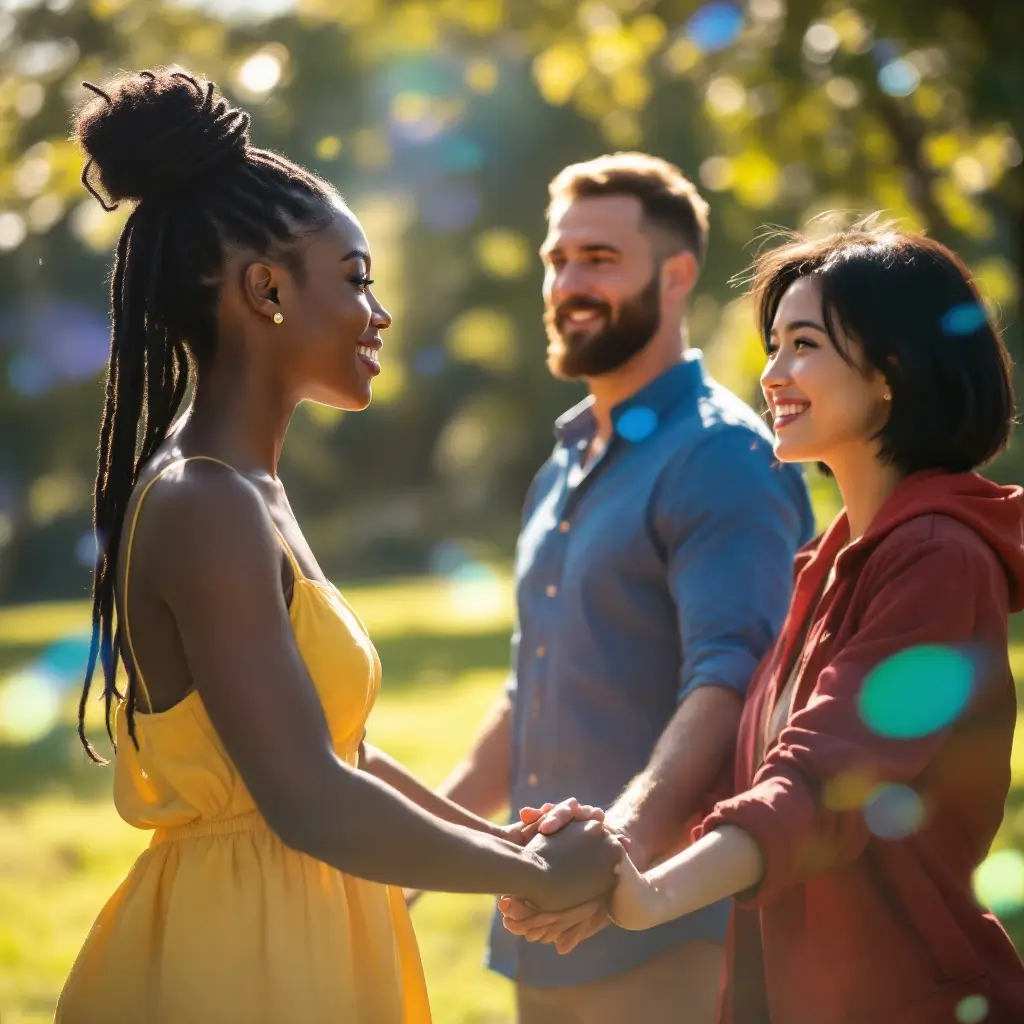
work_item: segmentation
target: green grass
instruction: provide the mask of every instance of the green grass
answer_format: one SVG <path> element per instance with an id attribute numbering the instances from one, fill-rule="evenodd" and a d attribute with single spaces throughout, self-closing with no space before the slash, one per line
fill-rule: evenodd
<path id="1" fill-rule="evenodd" d="M 60 986 L 95 915 L 149 838 L 118 819 L 110 798 L 111 770 L 88 767 L 78 747 L 69 716 L 43 740 L 27 746 L 0 746 L 0 1021 L 7 1024 L 49 1021 Z M 346 588 L 347 596 L 369 624 L 385 668 L 384 690 L 369 724 L 372 741 L 404 762 L 430 784 L 438 784 L 465 750 L 487 708 L 500 690 L 507 664 L 507 639 L 511 616 L 509 586 L 503 581 L 453 589 L 432 580 L 411 580 L 384 586 Z M 493 1024 L 512 1020 L 510 985 L 481 967 L 491 903 L 486 897 L 427 896 L 415 907 L 414 914 L 436 1021 L 446 1024 Z M 84 628 L 86 608 L 79 603 L 0 609 L 0 675 L 20 666 L 54 640 Z M 999 844 L 1024 846 L 1024 732 L 1014 755 L 1014 788 Z M 1024 682 L 1024 620 L 1017 618 L 1011 654 L 1017 679 Z M 1019 943 L 1024 939 L 1024 920 L 1008 922 Z M 96 721 L 91 731 L 98 738 L 102 729 Z"/>

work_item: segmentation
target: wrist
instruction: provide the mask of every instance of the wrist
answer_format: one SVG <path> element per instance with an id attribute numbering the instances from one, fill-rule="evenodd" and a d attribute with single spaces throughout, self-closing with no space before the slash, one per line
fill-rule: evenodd
<path id="1" fill-rule="evenodd" d="M 524 868 L 524 888 L 518 895 L 530 902 L 535 903 L 545 902 L 550 882 L 551 868 L 547 861 L 534 851 L 522 846 L 518 851 Z"/>

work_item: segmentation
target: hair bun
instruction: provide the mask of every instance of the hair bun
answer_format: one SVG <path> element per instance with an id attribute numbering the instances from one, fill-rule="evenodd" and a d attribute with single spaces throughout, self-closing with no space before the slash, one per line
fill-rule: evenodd
<path id="1" fill-rule="evenodd" d="M 174 194 L 196 184 L 219 165 L 244 158 L 249 142 L 249 115 L 214 95 L 214 83 L 201 80 L 176 67 L 141 72 L 117 78 L 103 90 L 89 83 L 82 83 L 97 94 L 76 114 L 75 133 L 89 159 L 82 177 L 87 186 L 90 167 L 95 165 L 105 192 L 114 202 L 124 199 L 138 200 Z"/>

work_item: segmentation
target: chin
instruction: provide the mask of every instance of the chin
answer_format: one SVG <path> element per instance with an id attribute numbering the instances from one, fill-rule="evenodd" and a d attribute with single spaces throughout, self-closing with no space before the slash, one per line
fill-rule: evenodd
<path id="1" fill-rule="evenodd" d="M 368 407 L 372 399 L 372 391 L 368 380 L 364 386 L 355 388 L 347 387 L 343 390 L 329 389 L 325 388 L 321 389 L 315 394 L 306 396 L 311 400 L 323 405 L 345 412 L 356 412 L 361 411 Z"/>
<path id="2" fill-rule="evenodd" d="M 570 381 L 577 379 L 576 375 L 566 371 L 565 366 L 565 352 L 550 353 L 547 358 L 547 367 L 552 376 L 560 380 Z"/>
<path id="3" fill-rule="evenodd" d="M 798 463 L 818 461 L 818 457 L 807 450 L 807 446 L 792 443 L 783 438 L 776 437 L 773 444 L 773 450 L 778 461 L 785 463 Z"/>

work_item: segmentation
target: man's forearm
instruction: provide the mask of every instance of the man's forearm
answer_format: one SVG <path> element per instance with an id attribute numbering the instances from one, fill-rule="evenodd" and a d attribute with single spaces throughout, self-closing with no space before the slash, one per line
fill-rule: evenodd
<path id="1" fill-rule="evenodd" d="M 505 693 L 492 709 L 481 729 L 474 747 L 468 755 L 454 770 L 438 791 L 449 800 L 482 817 L 491 817 L 507 805 L 510 786 L 512 735 L 512 711 L 511 698 Z"/>
<path id="2" fill-rule="evenodd" d="M 719 776 L 726 759 L 733 750 L 742 707 L 741 697 L 734 691 L 715 686 L 704 686 L 690 693 L 679 707 L 659 740 L 646 769 L 632 781 L 607 814 L 607 821 L 626 830 L 632 842 L 631 855 L 641 870 L 685 845 L 687 824 Z"/>
<path id="3" fill-rule="evenodd" d="M 428 812 L 448 822 L 495 835 L 503 835 L 497 826 L 432 790 L 417 779 L 399 763 L 378 749 L 363 743 L 360 756 L 360 768 L 393 788 Z"/>

